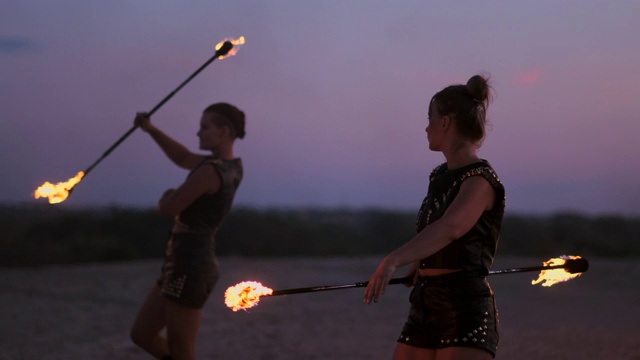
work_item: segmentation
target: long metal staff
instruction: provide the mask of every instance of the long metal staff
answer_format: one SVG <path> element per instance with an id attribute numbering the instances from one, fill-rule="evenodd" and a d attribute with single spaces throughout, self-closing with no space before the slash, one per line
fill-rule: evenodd
<path id="1" fill-rule="evenodd" d="M 507 274 L 511 273 L 528 272 L 559 269 L 565 269 L 568 273 L 575 274 L 584 272 L 588 270 L 589 265 L 587 260 L 583 258 L 577 259 L 568 259 L 564 264 L 548 266 L 538 266 L 519 268 L 514 268 L 489 271 L 489 275 Z M 323 291 L 344 289 L 349 288 L 366 287 L 370 281 L 365 281 L 348 284 L 332 285 L 290 289 L 274 290 L 271 294 L 263 296 L 276 296 L 303 293 Z M 402 278 L 394 278 L 390 280 L 389 284 L 411 284 L 413 281 L 413 277 L 404 277 Z"/>
<path id="2" fill-rule="evenodd" d="M 153 109 L 148 112 L 149 117 L 153 114 L 178 92 L 183 87 L 189 82 L 211 63 L 216 59 L 227 54 L 233 47 L 233 44 L 229 41 L 225 41 L 220 48 L 216 51 L 214 55 L 184 81 L 174 90 L 156 105 Z M 104 152 L 102 156 L 98 159 L 84 171 L 84 177 L 105 158 L 133 132 L 139 126 L 135 125 L 130 129 L 109 148 Z"/>
<path id="3" fill-rule="evenodd" d="M 79 172 L 76 176 L 64 182 L 60 182 L 56 184 L 46 182 L 39 187 L 33 192 L 36 199 L 43 197 L 48 199 L 50 204 L 54 204 L 62 202 L 66 200 L 76 185 L 94 168 L 105 158 L 138 127 L 135 125 L 121 137 L 110 147 L 92 164 L 83 172 Z M 244 36 L 236 40 L 226 40 L 216 45 L 216 51 L 214 55 L 153 108 L 148 114 L 149 116 L 153 114 L 179 91 L 183 87 L 212 62 L 216 59 L 225 57 L 232 49 L 236 45 L 240 45 L 244 44 Z"/>

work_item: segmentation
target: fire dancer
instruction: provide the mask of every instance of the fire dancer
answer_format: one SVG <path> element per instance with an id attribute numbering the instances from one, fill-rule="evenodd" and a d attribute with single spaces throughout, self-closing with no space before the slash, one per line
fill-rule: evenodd
<path id="1" fill-rule="evenodd" d="M 505 190 L 489 162 L 478 157 L 477 152 L 485 136 L 486 113 L 491 97 L 491 89 L 487 78 L 477 75 L 470 78 L 466 85 L 451 85 L 436 93 L 430 101 L 426 132 L 430 150 L 443 152 L 446 162 L 436 167 L 431 174 L 428 191 L 417 217 L 418 235 L 386 256 L 372 275 L 364 295 L 365 303 L 377 302 L 396 269 L 402 265 L 413 264 L 408 276 L 414 276 L 414 287 L 410 296 L 411 308 L 394 353 L 394 359 L 489 359 L 494 358 L 498 342 L 498 318 L 493 292 L 486 278 L 493 262 L 501 228 L 505 204 Z"/>
<path id="2" fill-rule="evenodd" d="M 241 159 L 234 156 L 234 140 L 245 137 L 245 114 L 235 106 L 225 103 L 216 103 L 206 108 L 202 114 L 198 135 L 200 150 L 212 151 L 210 156 L 193 153 L 152 124 L 146 113 L 138 113 L 133 123 L 150 135 L 171 161 L 180 167 L 190 170 L 185 182 L 176 189 L 168 189 L 158 201 L 158 211 L 162 216 L 175 216 L 174 225 L 166 247 L 166 254 L 160 277 L 150 290 L 138 314 L 131 331 L 131 338 L 136 344 L 158 359 L 195 359 L 197 334 L 200 326 L 202 309 L 219 276 L 217 260 L 214 251 L 214 238 L 231 207 L 234 196 L 242 178 L 243 170 Z M 166 327 L 166 338 L 160 334 Z"/>

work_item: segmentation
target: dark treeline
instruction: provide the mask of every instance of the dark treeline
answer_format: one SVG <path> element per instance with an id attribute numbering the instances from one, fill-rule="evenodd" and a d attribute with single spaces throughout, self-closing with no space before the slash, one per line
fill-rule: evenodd
<path id="1" fill-rule="evenodd" d="M 162 257 L 165 243 L 173 220 L 159 217 L 153 209 L 108 208 L 100 209 L 69 209 L 53 206 L 30 206 L 0 205 L 0 266 L 28 266 L 85 262 L 122 261 Z M 229 216 L 217 239 L 217 248 L 219 256 L 354 256 L 384 254 L 415 235 L 415 213 L 383 210 L 350 210 L 344 209 L 322 210 L 259 210 L 247 208 L 236 208 Z M 640 218 L 613 216 L 590 216 L 574 213 L 561 213 L 546 216 L 506 215 L 498 254 L 552 257 L 564 254 L 585 256 L 632 257 L 640 256 Z"/>

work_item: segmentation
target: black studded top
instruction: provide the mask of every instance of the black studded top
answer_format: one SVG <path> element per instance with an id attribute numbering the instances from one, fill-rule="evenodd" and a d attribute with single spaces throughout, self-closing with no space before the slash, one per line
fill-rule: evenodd
<path id="1" fill-rule="evenodd" d="M 484 211 L 472 229 L 460 238 L 455 240 L 436 253 L 420 261 L 420 268 L 449 269 L 461 269 L 483 275 L 487 275 L 493 262 L 498 243 L 505 206 L 505 190 L 493 168 L 485 159 L 479 162 L 449 171 L 446 162 L 438 166 L 431 172 L 428 192 L 418 213 L 416 226 L 418 232 L 439 219 L 456 197 L 464 180 L 471 176 L 482 176 L 491 184 L 496 194 L 496 202 L 492 209 Z"/>

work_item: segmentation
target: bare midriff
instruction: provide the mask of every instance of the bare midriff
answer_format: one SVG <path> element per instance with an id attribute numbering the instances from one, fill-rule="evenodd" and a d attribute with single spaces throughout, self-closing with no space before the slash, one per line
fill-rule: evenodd
<path id="1" fill-rule="evenodd" d="M 425 277 L 432 276 L 436 276 L 448 274 L 456 272 L 461 271 L 461 269 L 432 269 L 429 268 L 425 269 L 419 269 L 418 271 L 420 276 Z"/>

